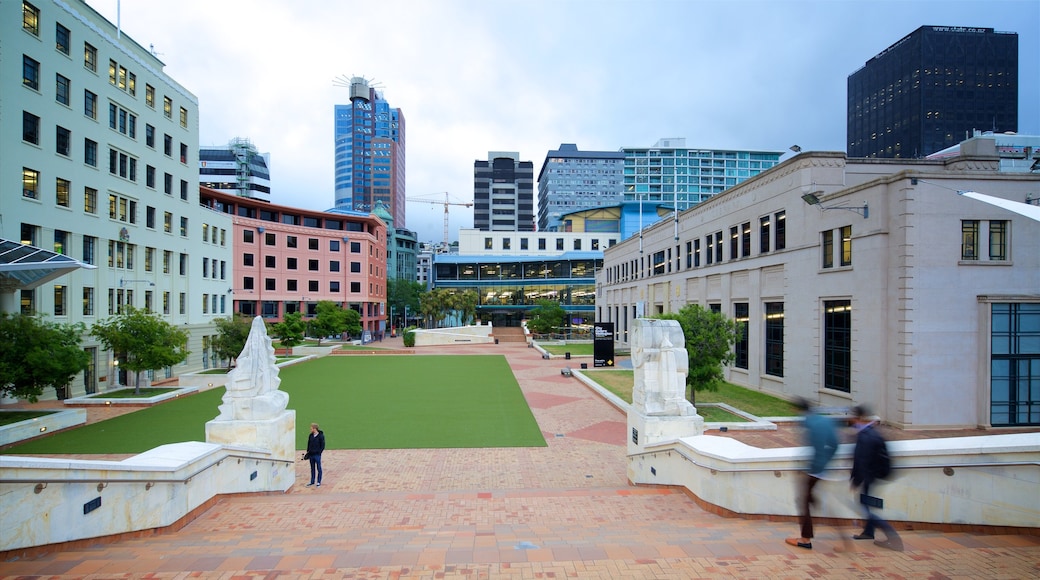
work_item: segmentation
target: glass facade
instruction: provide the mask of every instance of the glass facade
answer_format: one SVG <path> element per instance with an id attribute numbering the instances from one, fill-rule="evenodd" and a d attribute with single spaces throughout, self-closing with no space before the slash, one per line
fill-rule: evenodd
<path id="1" fill-rule="evenodd" d="M 562 144 L 558 150 L 549 151 L 538 177 L 538 231 L 569 231 L 561 220 L 562 215 L 584 210 L 620 203 L 623 199 L 622 169 L 624 162 L 623 152 L 581 151 L 574 144 Z M 590 224 L 586 221 L 586 231 L 591 231 Z M 617 227 L 613 224 L 601 227 Z"/>
<path id="2" fill-rule="evenodd" d="M 998 133 L 1018 131 L 1018 36 L 1014 33 L 996 32 L 991 28 L 922 26 L 869 60 L 863 67 L 848 77 L 847 104 L 847 153 L 851 157 L 920 158 L 957 144 L 976 129 L 991 130 Z"/>
<path id="3" fill-rule="evenodd" d="M 1040 425 L 1040 304 L 1030 303 L 994 303 L 991 310 L 991 388 L 990 419 L 993 426 Z"/>

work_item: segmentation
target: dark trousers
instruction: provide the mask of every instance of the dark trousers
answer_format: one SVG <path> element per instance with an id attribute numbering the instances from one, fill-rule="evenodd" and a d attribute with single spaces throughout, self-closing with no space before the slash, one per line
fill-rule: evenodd
<path id="1" fill-rule="evenodd" d="M 869 496 L 871 481 L 865 481 L 862 488 L 862 493 L 860 497 L 860 502 L 865 516 L 864 535 L 873 536 L 877 528 L 881 528 L 885 533 L 887 539 L 897 539 L 898 535 L 894 528 L 885 520 L 878 516 L 864 500 L 865 496 Z"/>
<path id="2" fill-rule="evenodd" d="M 804 474 L 802 493 L 800 500 L 800 512 L 801 538 L 810 539 L 814 538 L 813 524 L 810 507 L 816 504 L 816 500 L 813 494 L 814 488 L 820 479 L 808 474 Z"/>
<path id="3" fill-rule="evenodd" d="M 311 475 L 310 479 L 310 483 L 314 485 L 315 481 L 320 484 L 322 480 L 322 475 L 321 454 L 311 455 L 309 458 Z M 315 480 L 315 475 L 318 478 Z"/>

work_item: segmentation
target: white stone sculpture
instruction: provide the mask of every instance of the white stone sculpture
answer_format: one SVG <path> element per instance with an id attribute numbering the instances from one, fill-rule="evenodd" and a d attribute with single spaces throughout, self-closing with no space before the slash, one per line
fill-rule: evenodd
<path id="1" fill-rule="evenodd" d="M 258 316 L 253 320 L 251 329 L 242 352 L 237 359 L 237 365 L 229 374 L 226 390 L 222 404 L 218 407 L 220 412 L 214 421 L 245 421 L 271 419 L 277 417 L 286 409 L 289 398 L 288 394 L 279 390 L 280 380 L 273 347 L 262 318 Z"/>
<path id="2" fill-rule="evenodd" d="M 696 414 L 696 410 L 686 398 L 686 379 L 689 365 L 684 336 L 678 321 L 640 318 L 633 321 L 632 358 L 634 369 L 633 410 L 646 416 L 688 416 Z"/>

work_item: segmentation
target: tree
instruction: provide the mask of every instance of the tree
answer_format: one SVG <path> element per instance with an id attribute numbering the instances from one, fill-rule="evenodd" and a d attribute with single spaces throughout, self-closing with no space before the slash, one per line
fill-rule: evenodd
<path id="1" fill-rule="evenodd" d="M 420 297 L 426 293 L 426 288 L 424 284 L 415 281 L 399 279 L 392 279 L 387 281 L 387 303 L 395 317 L 404 317 L 406 312 L 420 313 Z M 405 320 L 402 326 L 407 326 L 409 322 Z M 396 326 L 395 320 L 391 320 L 391 325 Z"/>
<path id="2" fill-rule="evenodd" d="M 251 329 L 251 322 L 248 316 L 240 314 L 236 314 L 230 317 L 214 319 L 218 334 L 211 344 L 218 356 L 227 360 L 229 369 L 234 359 L 241 354 Z"/>
<path id="3" fill-rule="evenodd" d="M 543 299 L 537 301 L 537 306 L 530 311 L 530 317 L 527 322 L 527 326 L 532 333 L 541 334 L 547 334 L 551 333 L 562 325 L 566 316 L 566 312 L 558 302 Z"/>
<path id="4" fill-rule="evenodd" d="M 53 387 L 57 392 L 68 384 L 76 374 L 87 368 L 90 358 L 89 354 L 80 347 L 80 338 L 85 331 L 84 324 L 64 324 L 45 321 L 36 316 L 0 313 L 0 367 L 0 394 L 36 402 L 46 387 Z"/>
<path id="5" fill-rule="evenodd" d="M 735 321 L 727 318 L 722 314 L 704 308 L 696 304 L 688 304 L 675 313 L 658 314 L 653 318 L 677 320 L 682 328 L 689 361 L 689 371 L 686 383 L 692 387 L 690 395 L 691 402 L 695 402 L 694 392 L 698 390 L 716 391 L 724 379 L 722 367 L 731 363 L 734 355 L 733 348 L 741 332 L 741 326 Z"/>
<path id="6" fill-rule="evenodd" d="M 345 309 L 335 302 L 322 300 L 318 302 L 315 308 L 316 316 L 310 323 L 313 330 L 317 336 L 319 345 L 324 337 L 332 335 L 338 335 L 346 332 L 353 336 L 361 333 L 360 314 L 352 309 Z"/>
<path id="7" fill-rule="evenodd" d="M 273 336 L 277 338 L 282 346 L 286 348 L 291 356 L 293 347 L 302 343 L 304 339 L 306 325 L 302 318 L 302 313 L 296 312 L 286 313 L 281 323 L 272 324 L 272 330 Z"/>
<path id="8" fill-rule="evenodd" d="M 155 314 L 127 305 L 122 313 L 93 325 L 90 332 L 105 348 L 114 352 L 122 367 L 135 374 L 135 394 L 140 392 L 140 372 L 162 368 L 183 362 L 190 353 L 187 349 L 188 333 L 168 323 Z"/>
<path id="9" fill-rule="evenodd" d="M 444 319 L 448 310 L 448 304 L 449 296 L 446 290 L 442 289 L 434 289 L 421 296 L 420 311 L 423 316 L 427 319 L 427 326 L 432 328 L 440 325 L 439 323 Z"/>
<path id="10" fill-rule="evenodd" d="M 470 323 L 470 321 L 475 321 L 476 315 L 476 307 L 479 301 L 479 296 L 475 290 L 471 289 L 455 293 L 453 307 L 460 314 L 461 324 L 465 325 Z"/>

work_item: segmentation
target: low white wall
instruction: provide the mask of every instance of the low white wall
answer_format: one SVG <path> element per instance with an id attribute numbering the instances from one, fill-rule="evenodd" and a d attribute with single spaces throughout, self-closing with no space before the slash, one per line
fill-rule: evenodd
<path id="1" fill-rule="evenodd" d="M 3 521 L 0 527 L 0 551 L 5 551 L 168 526 L 173 524 L 218 494 L 253 492 L 287 491 L 295 480 L 295 469 L 291 461 L 272 459 L 268 451 L 198 442 L 187 442 L 161 446 L 122 461 L 73 460 L 10 456 L 0 456 L 0 511 Z M 87 503 L 99 500 L 100 507 L 84 514 Z"/>
<path id="2" fill-rule="evenodd" d="M 890 441 L 888 445 L 896 470 L 893 477 L 870 492 L 884 500 L 883 516 L 894 521 L 1034 527 L 1040 524 L 1040 433 L 955 438 Z M 798 482 L 810 451 L 809 447 L 759 449 L 725 437 L 702 435 L 646 447 L 644 452 L 629 456 L 628 475 L 633 483 L 683 486 L 703 501 L 740 514 L 797 515 Z M 834 461 L 833 479 L 818 487 L 823 498 L 813 513 L 821 517 L 859 518 L 857 499 L 848 484 L 852 445 L 842 445 Z"/>
<path id="3" fill-rule="evenodd" d="M 493 328 L 489 322 L 487 325 L 475 325 L 458 327 L 431 329 L 418 329 L 413 331 L 415 338 L 415 347 L 426 346 L 460 344 L 482 344 L 493 343 L 495 339 L 491 336 Z"/>
<path id="4" fill-rule="evenodd" d="M 51 413 L 35 418 L 6 425 L 0 427 L 0 445 L 6 445 L 36 437 L 43 434 L 78 425 L 84 424 L 87 418 L 85 409 L 68 409 Z"/>

